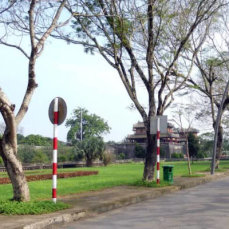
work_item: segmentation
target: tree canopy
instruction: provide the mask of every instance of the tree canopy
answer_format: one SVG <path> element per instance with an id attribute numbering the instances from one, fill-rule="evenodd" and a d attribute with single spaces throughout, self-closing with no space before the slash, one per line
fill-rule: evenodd
<path id="1" fill-rule="evenodd" d="M 66 5 L 66 9 L 73 18 L 71 27 L 71 31 L 67 30 L 57 29 L 54 37 L 76 44 L 84 45 L 86 52 L 98 52 L 117 72 L 131 100 L 143 119 L 146 130 L 147 139 L 146 156 L 143 179 L 150 181 L 154 179 L 154 170 L 156 163 L 156 137 L 150 133 L 150 120 L 152 116 L 162 115 L 174 100 L 175 93 L 181 90 L 191 73 L 195 56 L 204 41 L 213 17 L 220 7 L 222 7 L 226 1 L 222 0 L 200 0 L 196 1 L 182 0 L 175 0 L 171 1 L 163 0 L 119 0 L 115 1 L 95 0 L 86 0 L 78 1 L 70 0 Z M 190 41 L 191 37 L 195 44 L 194 52 L 190 53 Z M 144 89 L 146 93 L 147 97 L 141 97 L 139 91 Z M 186 55 L 190 56 L 191 62 L 185 62 L 183 58 Z M 202 31 L 198 35 L 196 31 Z"/>
<path id="2" fill-rule="evenodd" d="M 90 114 L 88 110 L 79 107 L 73 111 L 72 116 L 71 118 L 67 119 L 66 123 L 66 127 L 70 127 L 70 129 L 67 134 L 67 139 L 69 143 L 74 144 L 78 141 L 80 140 L 81 122 L 81 113 L 82 115 L 82 139 L 87 139 L 91 137 L 100 137 L 104 134 L 109 133 L 110 129 L 110 128 L 107 122 L 102 118 L 95 114 Z"/>

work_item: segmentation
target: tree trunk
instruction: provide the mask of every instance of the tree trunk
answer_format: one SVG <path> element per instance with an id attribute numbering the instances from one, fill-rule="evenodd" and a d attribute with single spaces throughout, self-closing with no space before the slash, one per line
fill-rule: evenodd
<path id="1" fill-rule="evenodd" d="M 188 167 L 189 175 L 192 175 L 191 166 L 190 162 L 189 149 L 188 141 L 188 137 L 186 135 L 186 151 L 187 155 Z"/>
<path id="2" fill-rule="evenodd" d="M 217 135 L 218 135 L 217 143 L 216 156 L 215 169 L 218 169 L 219 167 L 219 165 L 222 153 L 223 137 L 223 129 L 221 125 L 220 124 L 218 131 Z"/>
<path id="3" fill-rule="evenodd" d="M 90 158 L 86 158 L 86 167 L 92 167 L 93 165 L 93 160 Z"/>
<path id="4" fill-rule="evenodd" d="M 17 153 L 17 149 L 10 144 L 8 143 L 3 139 L 1 142 L 1 148 L 0 152 L 5 166 L 13 187 L 13 200 L 20 201 L 28 201 L 30 200 L 30 196 L 29 189 L 24 173 L 21 162 L 17 159 L 16 155 Z"/>
<path id="5" fill-rule="evenodd" d="M 150 130 L 151 129 L 147 128 L 147 137 L 146 154 L 145 163 L 144 167 L 143 180 L 148 181 L 150 181 L 154 180 L 154 173 L 156 162 L 156 135 L 152 135 L 150 134 Z"/>

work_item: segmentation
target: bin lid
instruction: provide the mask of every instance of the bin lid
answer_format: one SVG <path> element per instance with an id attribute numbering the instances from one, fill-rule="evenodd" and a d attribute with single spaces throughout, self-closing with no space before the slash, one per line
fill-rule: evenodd
<path id="1" fill-rule="evenodd" d="M 165 168 L 163 167 L 168 168 L 173 168 L 175 166 L 173 165 L 165 165 L 161 167 Z"/>

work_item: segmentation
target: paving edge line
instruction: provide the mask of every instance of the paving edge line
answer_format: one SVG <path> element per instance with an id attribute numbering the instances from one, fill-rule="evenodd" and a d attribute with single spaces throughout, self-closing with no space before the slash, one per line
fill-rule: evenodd
<path id="1" fill-rule="evenodd" d="M 110 202 L 99 205 L 90 209 L 88 209 L 88 214 L 93 214 L 91 215 L 100 214 L 109 211 L 126 206 L 138 203 L 146 200 L 153 199 L 157 198 L 165 194 L 168 194 L 179 190 L 179 187 L 173 186 L 169 186 L 171 187 L 163 188 L 159 188 L 155 190 L 155 189 L 151 192 L 147 192 L 133 195 L 129 197 L 120 198 L 119 200 L 111 201 Z"/>
<path id="2" fill-rule="evenodd" d="M 104 204 L 101 204 L 95 207 L 90 208 L 86 210 L 81 211 L 72 209 L 70 213 L 65 213 L 45 219 L 41 221 L 22 226 L 20 229 L 43 229 L 49 226 L 56 224 L 72 222 L 89 216 L 93 216 L 119 208 L 138 203 L 146 200 L 153 199 L 157 198 L 163 195 L 178 191 L 183 189 L 187 189 L 193 187 L 223 178 L 229 175 L 229 172 L 218 175 L 203 177 L 200 179 L 190 180 L 189 182 L 178 185 L 176 185 L 165 188 L 154 189 L 153 192 L 148 192 L 134 195 L 134 196 L 122 198 L 118 200 L 109 202 Z M 187 179 L 192 179 L 191 177 Z"/>
<path id="3" fill-rule="evenodd" d="M 72 211 L 71 213 L 67 213 L 61 214 L 57 216 L 51 217 L 35 223 L 29 224 L 21 227 L 19 228 L 28 229 L 42 229 L 48 226 L 50 226 L 57 223 L 65 223 L 80 220 L 78 219 L 82 218 L 86 216 L 86 211 L 75 211 L 77 212 Z"/>

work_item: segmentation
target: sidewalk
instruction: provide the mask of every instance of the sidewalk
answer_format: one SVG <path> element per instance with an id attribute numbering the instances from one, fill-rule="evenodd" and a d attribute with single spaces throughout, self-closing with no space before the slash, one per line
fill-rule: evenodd
<path id="1" fill-rule="evenodd" d="M 224 173 L 217 173 L 213 176 L 207 175 L 204 177 L 193 178 L 177 177 L 174 180 L 174 184 L 175 185 L 161 188 L 149 188 L 141 187 L 125 186 L 117 187 L 106 189 L 99 191 L 93 191 L 85 193 L 77 194 L 60 198 L 58 199 L 64 202 L 71 204 L 72 208 L 61 211 L 54 213 L 41 215 L 13 216 L 6 216 L 0 215 L 0 229 L 32 229 L 51 228 L 55 228 L 55 223 L 59 223 L 68 222 L 74 221 L 84 217 L 91 217 L 97 214 L 112 210 L 118 208 L 150 199 L 156 198 L 162 195 L 173 192 L 183 189 L 193 187 L 205 183 L 228 176 L 229 172 Z"/>

